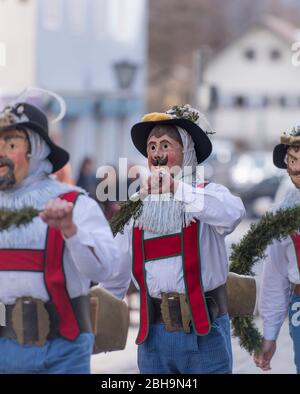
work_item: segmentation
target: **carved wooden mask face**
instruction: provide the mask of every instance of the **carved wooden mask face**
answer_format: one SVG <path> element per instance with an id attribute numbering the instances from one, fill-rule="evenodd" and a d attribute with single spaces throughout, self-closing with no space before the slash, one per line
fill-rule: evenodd
<path id="1" fill-rule="evenodd" d="M 17 129 L 13 129 L 0 132 L 0 190 L 4 190 L 12 187 L 18 184 L 28 175 L 29 165 L 28 153 L 29 151 L 29 142 L 25 131 Z"/>
<path id="2" fill-rule="evenodd" d="M 181 168 L 183 161 L 183 148 L 180 135 L 178 131 L 174 127 L 170 126 L 156 126 L 151 132 L 148 138 L 147 146 L 148 165 L 150 169 L 153 166 L 166 166 L 170 168 L 170 169 L 176 167 Z"/>

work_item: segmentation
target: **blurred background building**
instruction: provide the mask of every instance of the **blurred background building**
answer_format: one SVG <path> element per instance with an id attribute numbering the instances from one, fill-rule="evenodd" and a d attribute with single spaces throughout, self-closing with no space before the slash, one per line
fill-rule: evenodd
<path id="1" fill-rule="evenodd" d="M 67 115 L 61 123 L 57 138 L 64 147 L 71 152 L 71 162 L 74 172 L 78 171 L 80 162 L 87 156 L 93 157 L 97 166 L 106 163 L 115 163 L 119 157 L 129 157 L 134 152 L 129 136 L 130 125 L 139 119 L 145 111 L 144 101 L 146 84 L 148 23 L 147 18 L 147 0 L 0 0 L 0 41 L 6 45 L 6 66 L 1 68 L 0 77 L 0 95 L 3 104 L 27 86 L 37 86 L 55 91 L 66 99 Z M 39 103 L 49 111 L 55 112 L 51 102 Z"/>
<path id="2" fill-rule="evenodd" d="M 247 31 L 210 59 L 206 63 L 199 85 L 197 98 L 198 104 L 204 111 L 209 113 L 215 129 L 225 138 L 230 138 L 257 149 L 273 147 L 278 140 L 278 134 L 288 130 L 299 121 L 300 99 L 300 70 L 292 64 L 292 44 L 300 39 L 300 30 L 294 26 L 281 19 L 271 16 L 264 16 L 262 20 L 256 23 Z M 199 52 L 199 56 L 210 56 L 205 48 Z"/>
<path id="3" fill-rule="evenodd" d="M 284 174 L 273 167 L 271 149 L 283 131 L 287 131 L 299 122 L 300 96 L 300 68 L 292 64 L 293 45 L 300 45 L 300 2 L 295 0 L 0 0 L 0 105 L 7 103 L 27 86 L 37 86 L 56 91 L 66 99 L 67 113 L 63 121 L 52 126 L 52 137 L 72 154 L 67 179 L 87 182 L 92 189 L 97 167 L 104 164 L 116 166 L 119 157 L 128 157 L 129 165 L 142 162 L 143 158 L 134 148 L 130 138 L 130 127 L 147 112 L 163 111 L 176 104 L 190 103 L 206 113 L 216 133 L 213 137 L 213 153 L 205 164 L 205 176 L 210 180 L 223 183 L 243 197 L 252 215 L 254 201 L 261 197 L 273 198 Z M 52 116 L 57 110 L 53 101 L 44 101 L 38 96 L 35 101 Z"/>

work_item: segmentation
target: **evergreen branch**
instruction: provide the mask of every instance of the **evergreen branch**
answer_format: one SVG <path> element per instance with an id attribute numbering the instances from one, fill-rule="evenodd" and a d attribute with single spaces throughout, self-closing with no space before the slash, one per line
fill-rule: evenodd
<path id="1" fill-rule="evenodd" d="M 256 327 L 254 321 L 254 319 L 251 315 L 246 317 L 235 317 L 231 319 L 232 325 L 233 330 L 232 331 L 233 336 L 239 338 L 239 342 L 241 347 L 245 349 L 250 355 L 254 352 L 255 353 L 259 353 L 262 348 L 263 337 L 262 336 Z"/>
<path id="2" fill-rule="evenodd" d="M 238 245 L 234 244 L 232 246 L 232 252 L 230 258 L 230 270 L 234 273 L 255 276 L 251 269 L 260 259 L 264 257 L 264 252 L 267 246 L 271 243 L 273 239 L 280 240 L 288 236 L 300 227 L 300 205 L 286 210 L 280 210 L 275 213 L 267 213 L 261 218 L 259 222 L 250 226 L 250 230 L 248 232 L 242 239 Z"/>
<path id="3" fill-rule="evenodd" d="M 121 209 L 111 218 L 110 223 L 112 231 L 114 236 L 119 232 L 123 233 L 124 227 L 132 217 L 134 220 L 138 218 L 141 213 L 143 204 L 141 200 L 135 201 L 134 201 L 129 200 L 121 204 Z"/>
<path id="4" fill-rule="evenodd" d="M 39 214 L 39 211 L 31 207 L 26 207 L 20 210 L 14 210 L 0 209 L 0 231 L 7 230 L 9 227 L 14 226 L 18 227 L 29 223 Z"/>
<path id="5" fill-rule="evenodd" d="M 232 244 L 232 252 L 230 258 L 230 271 L 240 274 L 254 276 L 252 269 L 255 264 L 261 259 L 265 257 L 264 253 L 267 246 L 271 243 L 273 239 L 280 240 L 285 238 L 297 230 L 300 226 L 300 206 L 296 206 L 285 210 L 280 210 L 275 213 L 267 213 L 261 218 L 259 222 L 250 226 L 250 230 L 242 239 L 238 245 Z M 237 317 L 232 319 L 233 335 L 239 337 L 241 347 L 245 348 L 250 354 L 260 351 L 262 346 L 262 337 L 255 325 L 253 317 Z"/>
<path id="6" fill-rule="evenodd" d="M 35 209 L 31 207 L 26 207 L 19 210 L 0 209 L 0 231 L 7 230 L 9 227 L 14 226 L 18 227 L 29 223 L 36 217 L 37 217 L 40 211 Z M 126 224 L 131 218 L 136 219 L 140 215 L 142 208 L 142 200 L 134 201 L 129 200 L 129 201 L 122 203 L 120 211 L 115 214 L 112 218 L 110 222 L 112 230 L 114 237 L 118 232 L 122 232 Z"/>

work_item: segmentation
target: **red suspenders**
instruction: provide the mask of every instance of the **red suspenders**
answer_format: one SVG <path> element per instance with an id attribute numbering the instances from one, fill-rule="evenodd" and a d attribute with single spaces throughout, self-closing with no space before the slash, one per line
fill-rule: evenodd
<path id="1" fill-rule="evenodd" d="M 55 305 L 57 313 L 60 319 L 59 326 L 59 331 L 61 336 L 69 340 L 75 340 L 80 332 L 76 317 L 71 304 L 69 295 L 66 286 L 66 281 L 63 264 L 64 240 L 59 229 L 52 228 L 48 228 L 45 249 L 43 250 L 25 250 L 23 249 L 9 250 L 4 249 L 0 250 L 0 270 L 19 271 L 24 271 L 43 272 L 46 287 L 48 291 L 51 302 Z M 80 193 L 76 192 L 70 192 L 60 196 L 60 198 L 74 203 Z"/>
<path id="2" fill-rule="evenodd" d="M 210 320 L 206 305 L 205 298 L 202 286 L 200 252 L 198 244 L 199 242 L 199 233 L 200 227 L 198 221 L 184 228 L 181 233 L 169 235 L 161 237 L 144 240 L 142 230 L 138 228 L 134 228 L 133 233 L 133 274 L 139 285 L 140 289 L 140 328 L 137 339 L 137 344 L 141 344 L 147 338 L 149 326 L 148 298 L 148 294 L 146 282 L 145 265 L 148 261 L 181 255 L 183 267 L 186 291 L 188 303 L 190 308 L 191 318 L 194 330 L 199 335 L 206 335 L 210 330 Z"/>

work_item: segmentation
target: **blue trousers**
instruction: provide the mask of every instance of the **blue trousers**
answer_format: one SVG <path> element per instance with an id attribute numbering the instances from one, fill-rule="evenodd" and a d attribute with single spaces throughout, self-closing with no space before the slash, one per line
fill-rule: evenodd
<path id="1" fill-rule="evenodd" d="M 148 374 L 171 374 L 175 373 L 180 374 L 195 374 L 214 373 L 225 374 L 232 373 L 232 355 L 230 325 L 228 313 L 217 318 L 212 325 L 210 333 L 205 336 L 197 336 L 194 332 L 186 333 L 180 331 L 172 332 L 167 332 L 163 324 L 150 325 L 148 339 L 138 347 L 138 366 L 141 373 Z"/>
<path id="2" fill-rule="evenodd" d="M 293 342 L 294 356 L 294 362 L 296 366 L 297 372 L 299 375 L 300 371 L 300 296 L 296 295 L 295 293 L 291 293 L 290 297 L 289 310 L 289 331 Z"/>
<path id="3" fill-rule="evenodd" d="M 49 341 L 43 346 L 21 345 L 13 339 L 0 338 L 0 373 L 5 374 L 86 374 L 90 373 L 90 360 L 92 352 L 94 340 L 94 335 L 89 333 L 83 333 L 74 341 L 70 341 L 60 338 Z"/>

